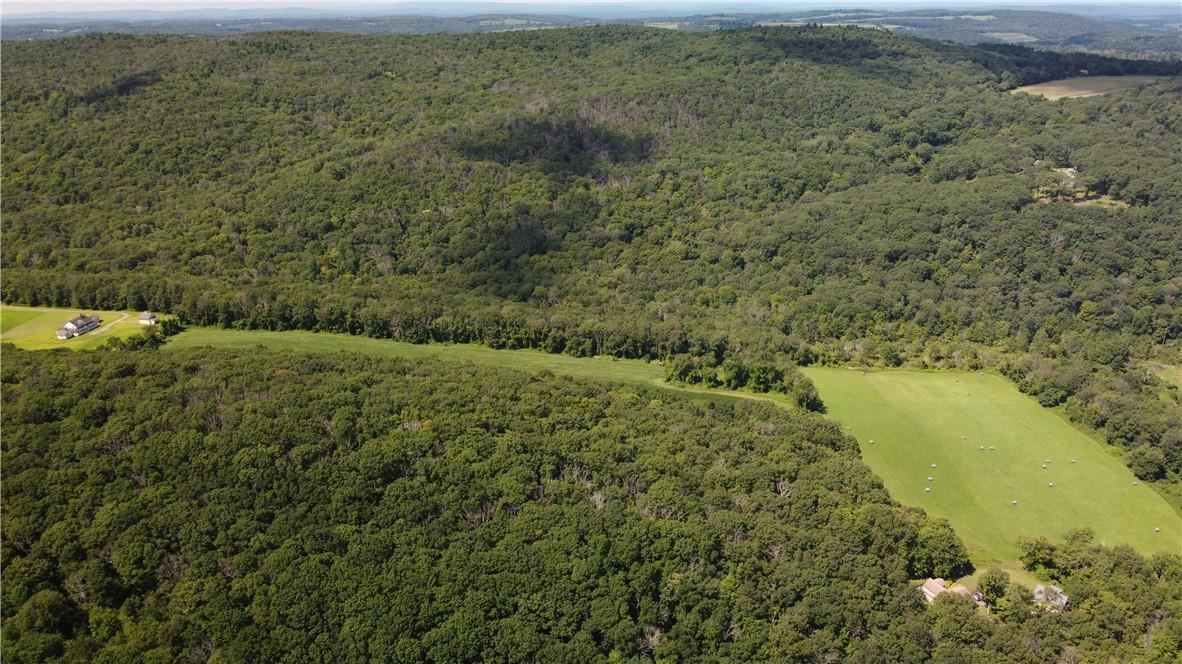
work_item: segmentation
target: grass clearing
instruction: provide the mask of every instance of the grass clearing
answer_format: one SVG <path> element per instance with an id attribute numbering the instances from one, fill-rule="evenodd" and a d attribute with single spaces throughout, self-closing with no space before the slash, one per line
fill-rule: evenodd
<path id="1" fill-rule="evenodd" d="M 983 32 L 982 35 L 1012 43 L 1026 43 L 1039 41 L 1036 37 L 1024 33 L 1016 32 Z"/>
<path id="2" fill-rule="evenodd" d="M 847 425 L 860 442 L 864 460 L 884 482 L 892 496 L 904 504 L 922 507 L 930 514 L 948 519 L 963 539 L 979 569 L 997 564 L 1022 579 L 1017 539 L 1023 536 L 1043 536 L 1055 542 L 1072 528 L 1091 527 L 1101 543 L 1128 544 L 1145 554 L 1161 551 L 1177 553 L 1182 549 L 1182 518 L 1157 492 L 1137 479 L 1109 449 L 1021 393 L 1005 378 L 989 374 L 904 371 L 870 372 L 831 368 L 806 368 L 805 373 L 814 381 L 831 417 Z"/>
<path id="3" fill-rule="evenodd" d="M 0 334 L 6 333 L 10 330 L 43 315 L 44 311 L 40 310 L 25 310 L 4 306 L 0 308 Z"/>
<path id="4" fill-rule="evenodd" d="M 170 338 L 164 349 L 208 347 L 248 349 L 258 347 L 313 352 L 355 352 L 383 357 L 419 359 L 424 358 L 463 362 L 533 372 L 550 371 L 558 375 L 602 381 L 640 385 L 711 401 L 727 401 L 735 399 L 759 399 L 787 405 L 791 402 L 781 395 L 761 394 L 686 386 L 674 386 L 664 382 L 664 368 L 660 363 L 604 357 L 582 358 L 548 353 L 536 350 L 500 350 L 473 344 L 417 344 L 341 334 L 289 331 L 282 332 L 231 330 L 215 328 L 191 328 Z"/>
<path id="5" fill-rule="evenodd" d="M 1106 94 L 1119 90 L 1136 87 L 1153 83 L 1163 77 L 1140 75 L 1127 75 L 1125 76 L 1089 76 L 1068 78 L 1015 88 L 1010 93 L 1023 93 L 1042 96 L 1052 101 L 1064 98 L 1073 98 L 1094 96 Z"/>
<path id="6" fill-rule="evenodd" d="M 96 348 L 111 338 L 126 338 L 139 333 L 144 329 L 138 322 L 138 312 L 122 311 L 102 311 L 60 308 L 30 307 L 4 304 L 0 306 L 0 342 L 10 343 L 28 350 L 40 350 L 58 348 L 67 348 L 75 350 Z M 78 337 L 66 340 L 56 339 L 56 331 L 69 319 L 81 313 L 97 314 L 100 318 L 100 327 Z"/>
<path id="7" fill-rule="evenodd" d="M 1159 362 L 1147 362 L 1145 365 L 1148 371 L 1150 371 L 1166 382 L 1182 389 L 1182 365 L 1172 365 Z"/>

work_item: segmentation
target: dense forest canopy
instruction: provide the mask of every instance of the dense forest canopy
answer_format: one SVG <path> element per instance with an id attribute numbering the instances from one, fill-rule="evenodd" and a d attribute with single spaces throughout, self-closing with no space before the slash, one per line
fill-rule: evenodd
<path id="1" fill-rule="evenodd" d="M 5 662 L 270 661 L 588 662 L 761 661 L 945 662 L 1176 661 L 1182 639 L 1182 558 L 1096 546 L 1085 531 L 1070 534 L 1066 547 L 1035 540 L 1022 544 L 1026 563 L 1062 585 L 1073 601 L 1064 613 L 1046 612 L 1002 573 L 990 572 L 984 583 L 1000 620 L 980 615 L 970 600 L 949 594 L 927 609 L 910 579 L 965 572 L 966 554 L 948 523 L 893 504 L 837 424 L 764 404 L 691 401 L 668 394 L 460 365 L 265 351 L 22 351 L 6 346 L 2 371 L 5 469 L 3 631 Z"/>
<path id="2" fill-rule="evenodd" d="M 1012 86 L 1080 73 L 1178 73 L 1178 64 L 1041 52 L 1007 45 L 961 46 L 854 28 L 771 28 L 688 34 L 620 26 L 475 35 L 399 37 L 272 33 L 222 39 L 106 36 L 4 45 L 3 298 L 14 303 L 168 310 L 188 323 L 275 329 L 321 329 L 416 341 L 454 340 L 573 353 L 680 359 L 681 366 L 818 361 L 975 367 L 996 363 L 1044 404 L 1057 405 L 1149 463 L 1147 480 L 1182 473 L 1182 406 L 1133 360 L 1177 343 L 1182 330 L 1182 177 L 1182 96 L 1177 78 L 1107 96 L 1059 102 L 1006 93 Z"/>
<path id="3" fill-rule="evenodd" d="M 710 31 L 781 25 L 851 25 L 892 31 L 905 36 L 969 43 L 1016 43 L 1043 48 L 1086 51 L 1152 59 L 1178 59 L 1182 54 L 1182 41 L 1177 38 L 1178 9 L 1167 4 L 1123 6 L 1074 6 L 1062 11 L 970 10 L 926 9 L 895 12 L 878 10 L 825 8 L 806 11 L 759 13 L 734 12 L 658 17 L 646 11 L 630 12 L 628 5 L 594 5 L 590 15 L 570 16 L 555 12 L 570 11 L 570 6 L 533 5 L 531 13 L 498 13 L 463 16 L 431 15 L 314 16 L 300 10 L 274 9 L 262 16 L 246 17 L 237 12 L 217 18 L 155 12 L 148 16 L 89 14 L 85 16 L 9 14 L 0 29 L 0 40 L 55 39 L 101 33 L 224 36 L 282 30 L 301 30 L 374 35 L 479 32 L 588 26 L 599 24 L 643 25 L 682 31 Z"/>

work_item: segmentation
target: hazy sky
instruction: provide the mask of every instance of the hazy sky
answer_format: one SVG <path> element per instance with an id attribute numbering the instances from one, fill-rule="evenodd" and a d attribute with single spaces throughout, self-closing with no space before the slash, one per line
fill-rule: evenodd
<path id="1" fill-rule="evenodd" d="M 280 8 L 303 7 L 328 8 L 335 6 L 354 8 L 363 7 L 369 8 L 392 7 L 405 3 L 397 0 L 137 0 L 13 0 L 2 2 L 4 12 L 87 11 L 142 9 L 170 10 L 212 8 L 250 9 L 276 7 Z M 588 5 L 628 4 L 655 5 L 718 5 L 739 4 L 787 7 L 800 4 L 816 5 L 818 0 L 798 1 L 784 0 L 649 0 L 633 3 L 620 0 L 498 0 L 505 4 Z M 1118 0 L 910 0 L 900 0 L 900 4 L 912 4 L 953 5 L 962 4 L 987 5 L 1058 4 L 1069 2 L 1076 4 L 1129 4 Z M 859 0 L 836 0 L 826 4 L 860 6 Z M 1138 4 L 1168 4 L 1160 0 L 1148 0 Z M 445 0 L 437 0 L 429 4 L 450 4 Z M 428 4 L 422 0 L 409 0 L 417 5 Z M 466 4 L 481 0 L 461 0 Z M 889 4 L 880 0 L 870 4 Z"/>

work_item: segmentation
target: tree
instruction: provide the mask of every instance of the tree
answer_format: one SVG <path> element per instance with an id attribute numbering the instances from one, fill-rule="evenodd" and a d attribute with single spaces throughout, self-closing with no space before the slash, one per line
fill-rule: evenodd
<path id="1" fill-rule="evenodd" d="M 938 577 L 952 579 L 972 573 L 972 565 L 964 548 L 958 537 L 947 520 L 929 518 L 920 526 L 916 548 L 913 553 L 912 563 L 914 575 L 918 577 Z"/>
<path id="2" fill-rule="evenodd" d="M 1009 575 L 1004 571 L 994 566 L 982 574 L 978 579 L 978 587 L 987 602 L 991 605 L 996 605 L 998 601 L 1006 594 L 1010 581 Z"/>
<path id="3" fill-rule="evenodd" d="M 1161 449 L 1142 444 L 1129 451 L 1126 456 L 1126 463 L 1140 479 L 1149 481 L 1162 479 L 1166 474 L 1166 461 L 1165 454 Z"/>
<path id="4" fill-rule="evenodd" d="M 1021 538 L 1019 542 L 1020 554 L 1019 558 L 1025 568 L 1035 572 L 1053 572 L 1056 567 L 1055 557 L 1057 551 L 1056 547 L 1044 538 L 1037 537 L 1035 538 Z"/>

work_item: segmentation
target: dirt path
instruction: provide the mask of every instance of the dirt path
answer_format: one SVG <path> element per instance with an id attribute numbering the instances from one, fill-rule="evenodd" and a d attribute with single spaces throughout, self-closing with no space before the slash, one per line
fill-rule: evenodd
<path id="1" fill-rule="evenodd" d="M 106 331 L 115 325 L 121 322 L 126 319 L 129 314 L 125 313 L 122 313 L 119 318 L 115 320 L 105 324 L 94 330 L 93 332 L 98 333 Z"/>

